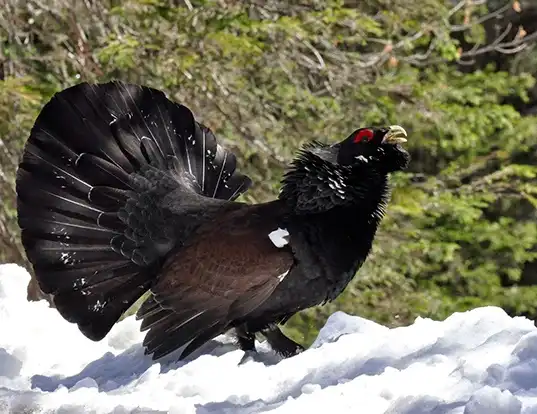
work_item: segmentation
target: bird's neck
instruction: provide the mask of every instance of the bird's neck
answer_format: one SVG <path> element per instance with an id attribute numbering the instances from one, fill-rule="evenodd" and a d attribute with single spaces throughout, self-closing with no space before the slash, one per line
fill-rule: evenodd
<path id="1" fill-rule="evenodd" d="M 286 173 L 282 182 L 282 187 L 279 197 L 295 215 L 313 215 L 334 210 L 339 211 L 354 212 L 362 218 L 368 221 L 380 222 L 383 216 L 389 196 L 388 175 L 368 162 L 350 167 L 340 166 L 309 153 L 305 152 L 295 159 L 290 170 Z"/>
<path id="2" fill-rule="evenodd" d="M 317 233 L 324 233 L 328 242 L 339 241 L 352 249 L 356 249 L 364 254 L 368 254 L 377 230 L 385 214 L 389 198 L 389 190 L 387 176 L 383 181 L 368 190 L 364 197 L 342 205 L 336 205 L 321 211 L 304 212 L 295 210 L 290 216 L 295 221 L 302 223 L 304 227 Z M 351 246 L 359 244 L 359 248 Z"/>

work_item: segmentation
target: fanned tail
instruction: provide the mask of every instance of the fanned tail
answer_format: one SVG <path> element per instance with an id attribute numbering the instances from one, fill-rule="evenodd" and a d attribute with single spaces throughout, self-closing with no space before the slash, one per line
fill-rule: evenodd
<path id="1" fill-rule="evenodd" d="M 150 288 L 166 255 L 180 240 L 182 221 L 160 206 L 159 202 L 167 193 L 180 191 L 187 199 L 190 194 L 225 200 L 233 200 L 248 189 L 251 183 L 250 179 L 236 171 L 236 157 L 221 147 L 210 130 L 196 121 L 188 108 L 167 99 L 163 92 L 151 88 L 117 82 L 93 85 L 83 83 L 67 89 L 55 95 L 39 114 L 25 148 L 17 176 L 18 221 L 22 231 L 22 241 L 40 287 L 45 293 L 52 294 L 55 305 L 64 318 L 78 325 L 81 331 L 92 340 L 101 340 L 126 310 Z"/>

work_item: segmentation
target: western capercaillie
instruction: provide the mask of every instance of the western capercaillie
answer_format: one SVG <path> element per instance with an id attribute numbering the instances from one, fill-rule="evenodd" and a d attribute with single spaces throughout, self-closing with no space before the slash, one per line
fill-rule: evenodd
<path id="1" fill-rule="evenodd" d="M 120 316 L 147 291 L 151 293 L 136 314 L 142 320 L 141 330 L 148 330 L 144 340 L 145 351 L 156 359 L 184 346 L 182 358 L 215 336 L 233 328 L 243 351 L 255 351 L 254 336 L 260 332 L 277 352 L 289 357 L 303 348 L 282 334 L 278 327 L 298 311 L 335 299 L 346 287 L 368 255 L 388 201 L 388 174 L 406 168 L 410 156 L 400 145 L 407 135 L 401 126 L 360 128 L 342 141 L 332 145 L 313 142 L 302 148 L 283 178 L 280 196 L 271 202 L 253 205 L 234 201 L 252 185 L 250 179 L 236 170 L 236 157 L 218 144 L 211 130 L 196 121 L 188 108 L 168 100 L 160 90 L 117 82 L 102 84 L 80 84 L 58 93 L 42 109 L 27 141 L 17 175 L 18 221 L 22 231 L 22 241 L 42 291 L 51 295 L 60 315 L 77 326 L 91 340 L 102 340 Z"/>

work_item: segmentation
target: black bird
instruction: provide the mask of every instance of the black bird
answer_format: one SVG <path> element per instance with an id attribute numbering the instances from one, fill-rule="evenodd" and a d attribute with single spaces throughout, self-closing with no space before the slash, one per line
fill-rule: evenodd
<path id="1" fill-rule="evenodd" d="M 218 144 L 211 130 L 195 120 L 189 108 L 168 100 L 162 91 L 115 81 L 103 84 L 80 84 L 57 93 L 42 109 L 27 141 L 17 175 L 18 222 L 22 232 L 22 241 L 42 291 L 51 295 L 59 313 L 69 322 L 76 323 L 83 334 L 94 341 L 103 339 L 124 312 L 146 292 L 151 292 L 136 314 L 142 321 L 145 351 L 156 359 L 184 346 L 180 359 L 221 333 L 234 329 L 241 350 L 255 351 L 254 335 L 261 332 L 276 352 L 288 357 L 304 349 L 281 332 L 277 325 L 285 322 L 296 312 L 335 299 L 344 289 L 368 256 L 378 226 L 384 214 L 389 197 L 388 174 L 406 168 L 410 156 L 400 145 L 407 135 L 401 126 L 358 129 L 341 142 L 331 145 L 314 142 L 303 147 L 283 178 L 281 191 L 277 200 L 255 205 L 234 201 L 251 186 L 251 180 L 236 170 L 236 157 Z"/>

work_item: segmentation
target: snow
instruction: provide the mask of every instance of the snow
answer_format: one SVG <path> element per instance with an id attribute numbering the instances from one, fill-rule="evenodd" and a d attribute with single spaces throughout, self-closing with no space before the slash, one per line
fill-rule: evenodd
<path id="1" fill-rule="evenodd" d="M 260 344 L 261 353 L 257 359 L 238 365 L 244 354 L 233 345 L 228 337 L 222 335 L 181 363 L 171 358 L 156 364 L 143 354 L 139 322 L 130 317 L 117 324 L 103 341 L 96 343 L 85 338 L 74 325 L 68 323 L 44 302 L 26 302 L 27 271 L 15 265 L 0 265 L 0 412 L 49 413 L 225 413 L 361 413 L 433 414 L 448 413 L 473 414 L 537 414 L 537 330 L 532 322 L 524 318 L 510 318 L 501 308 L 487 307 L 454 314 L 442 322 L 419 318 L 410 326 L 390 329 L 359 317 L 337 312 L 331 316 L 310 349 L 293 358 L 281 360 L 273 354 L 265 343 Z"/>

